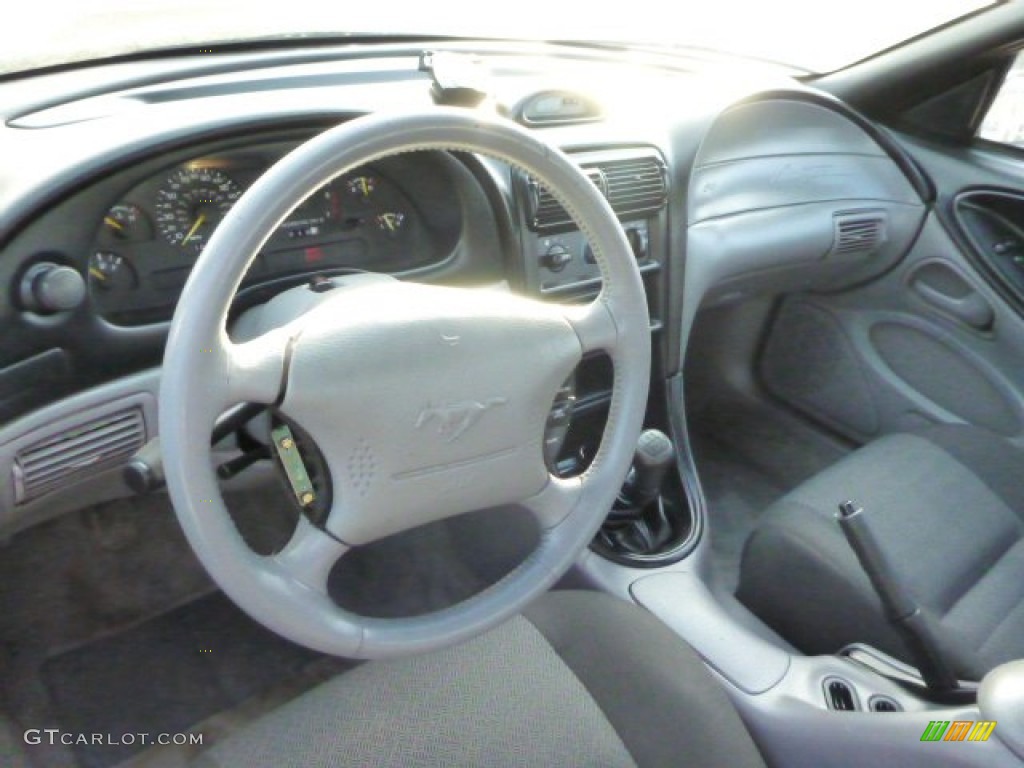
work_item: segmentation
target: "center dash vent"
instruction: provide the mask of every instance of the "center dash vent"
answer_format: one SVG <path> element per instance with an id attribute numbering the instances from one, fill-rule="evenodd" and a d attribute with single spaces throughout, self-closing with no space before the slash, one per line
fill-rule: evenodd
<path id="1" fill-rule="evenodd" d="M 98 471 L 109 468 L 131 456 L 145 444 L 145 424 L 140 408 L 131 408 L 100 418 L 95 419 L 33 444 L 17 452 L 13 469 L 16 504 L 27 502 Z"/>
<path id="2" fill-rule="evenodd" d="M 655 213 L 666 204 L 668 191 L 665 165 L 657 155 L 650 154 L 583 163 L 582 169 L 608 200 L 619 219 L 627 219 Z M 528 202 L 528 220 L 532 230 L 545 232 L 574 228 L 573 221 L 563 207 L 544 186 L 534 179 L 527 178 Z"/>
<path id="3" fill-rule="evenodd" d="M 853 711 L 857 709 L 856 703 L 852 689 L 846 681 L 838 678 L 828 678 L 824 684 L 826 696 L 826 703 L 829 709 L 836 711 Z"/>
<path id="4" fill-rule="evenodd" d="M 887 221 L 885 213 L 881 211 L 859 211 L 857 212 L 837 213 L 834 217 L 834 238 L 830 256 L 871 255 L 887 240 Z"/>

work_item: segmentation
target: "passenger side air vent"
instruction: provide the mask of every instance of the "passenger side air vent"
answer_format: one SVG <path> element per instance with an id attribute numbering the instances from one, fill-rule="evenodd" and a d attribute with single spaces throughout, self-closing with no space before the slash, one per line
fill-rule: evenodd
<path id="1" fill-rule="evenodd" d="M 829 678 L 825 680 L 824 685 L 826 696 L 826 704 L 830 710 L 839 711 L 853 711 L 857 709 L 856 701 L 851 687 L 846 681 L 838 678 Z"/>
<path id="2" fill-rule="evenodd" d="M 13 471 L 16 503 L 25 503 L 89 474 L 108 468 L 133 455 L 145 442 L 145 427 L 141 408 L 132 408 L 90 421 L 22 449 L 16 454 Z"/>
<path id="3" fill-rule="evenodd" d="M 887 222 L 885 213 L 880 211 L 837 213 L 834 217 L 834 241 L 829 256 L 871 255 L 887 240 Z"/>
<path id="4" fill-rule="evenodd" d="M 592 162 L 583 161 L 582 169 L 607 199 L 620 219 L 637 218 L 657 212 L 666 204 L 668 194 L 666 168 L 660 157 L 652 153 L 643 155 L 623 156 Z M 527 212 L 529 224 L 533 230 L 545 232 L 573 228 L 572 220 L 558 201 L 535 179 L 527 178 Z"/>

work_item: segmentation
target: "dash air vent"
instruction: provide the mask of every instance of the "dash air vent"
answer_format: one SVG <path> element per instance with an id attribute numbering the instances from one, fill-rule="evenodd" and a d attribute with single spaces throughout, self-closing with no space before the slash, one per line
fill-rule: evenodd
<path id="1" fill-rule="evenodd" d="M 620 219 L 635 218 L 657 212 L 665 205 L 668 193 L 665 164 L 654 153 L 630 156 L 617 153 L 617 157 L 596 161 L 584 161 L 581 168 L 607 199 Z M 546 232 L 573 228 L 572 220 L 558 201 L 535 179 L 527 178 L 528 202 L 528 221 L 533 230 Z"/>
<path id="2" fill-rule="evenodd" d="M 571 218 L 555 197 L 544 187 L 538 182 L 531 178 L 528 183 L 530 191 L 532 213 L 531 224 L 536 230 L 550 230 L 573 226 Z M 585 173 L 603 194 L 607 197 L 603 173 L 597 168 L 584 169 Z"/>
<path id="3" fill-rule="evenodd" d="M 874 253 L 887 239 L 887 221 L 884 211 L 863 211 L 859 212 L 837 213 L 834 217 L 834 241 L 829 255 L 841 257 L 855 255 L 865 256 Z"/>
<path id="4" fill-rule="evenodd" d="M 24 448 L 15 455 L 14 480 L 16 503 L 28 502 L 88 474 L 111 467 L 118 462 L 131 456 L 145 443 L 145 427 L 141 409 L 132 408 L 87 422 Z"/>

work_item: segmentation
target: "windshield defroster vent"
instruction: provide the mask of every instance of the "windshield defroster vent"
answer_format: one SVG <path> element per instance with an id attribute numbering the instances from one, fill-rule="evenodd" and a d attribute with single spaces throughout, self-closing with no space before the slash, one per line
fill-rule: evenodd
<path id="1" fill-rule="evenodd" d="M 659 156 L 652 154 L 633 156 L 583 163 L 581 168 L 608 200 L 619 219 L 635 218 L 657 212 L 666 204 L 668 194 L 666 168 Z M 574 228 L 571 218 L 559 202 L 535 179 L 527 178 L 527 219 L 532 229 L 543 232 Z"/>
<path id="2" fill-rule="evenodd" d="M 145 443 L 145 426 L 141 408 L 131 408 L 92 420 L 26 447 L 16 453 L 13 471 L 16 503 L 27 502 L 76 480 L 82 476 L 106 469 L 131 456 Z"/>

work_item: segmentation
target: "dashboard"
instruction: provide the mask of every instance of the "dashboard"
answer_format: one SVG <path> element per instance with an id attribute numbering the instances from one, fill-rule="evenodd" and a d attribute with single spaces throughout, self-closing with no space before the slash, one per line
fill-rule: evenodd
<path id="1" fill-rule="evenodd" d="M 375 110 L 432 108 L 438 95 L 419 65 L 421 48 L 381 45 L 269 54 L 257 52 L 116 63 L 105 67 L 47 74 L 0 90 L 0 285 L 0 484 L 0 529 L 17 529 L 84 503 L 127 492 L 117 474 L 135 452 L 155 437 L 160 359 L 177 299 L 199 255 L 232 205 L 257 178 L 285 154 L 329 126 Z M 655 363 L 651 403 L 664 399 L 665 383 L 681 372 L 687 332 L 698 306 L 813 286 L 832 290 L 885 271 L 907 250 L 923 217 L 917 178 L 896 150 L 851 111 L 772 69 L 723 74 L 693 60 L 620 58 L 610 53 L 451 43 L 452 52 L 486 58 L 493 92 L 486 104 L 565 150 L 600 190 L 621 222 L 647 289 Z M 345 173 L 314 192 L 281 221 L 254 257 L 229 317 L 231 325 L 284 290 L 355 272 L 381 272 L 409 280 L 517 291 L 544 301 L 581 302 L 596 296 L 602 285 L 586 239 L 543 186 L 501 160 L 454 151 L 403 153 Z M 598 357 L 585 363 L 553 403 L 548 464 L 569 474 L 585 466 L 597 443 L 614 371 Z M 868 226 L 871 237 L 850 242 Z"/>

